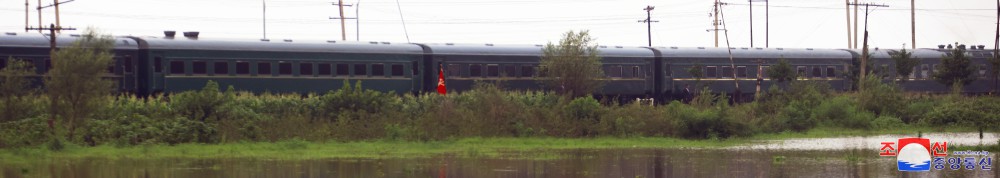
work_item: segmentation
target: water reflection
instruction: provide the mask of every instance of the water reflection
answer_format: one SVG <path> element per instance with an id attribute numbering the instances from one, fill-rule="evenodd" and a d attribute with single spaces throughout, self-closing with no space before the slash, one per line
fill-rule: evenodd
<path id="1" fill-rule="evenodd" d="M 261 159 L 166 159 L 157 160 L 108 159 L 41 160 L 25 164 L 13 164 L 0 162 L 3 177 L 185 177 L 415 177 L 627 177 L 858 177 L 996 177 L 998 171 L 966 170 L 936 170 L 918 173 L 903 173 L 896 171 L 895 157 L 879 157 L 875 148 L 869 148 L 865 143 L 855 143 L 861 146 L 849 146 L 856 138 L 849 138 L 845 140 L 833 141 L 846 146 L 839 149 L 785 149 L 801 141 L 782 142 L 780 146 L 747 146 L 723 149 L 601 149 L 541 150 L 522 152 L 506 152 L 498 156 L 482 157 L 453 154 L 444 154 L 428 158 L 386 159 L 331 159 L 294 161 Z M 942 139 L 951 142 L 961 142 L 963 134 L 953 135 L 952 138 L 929 134 L 932 140 Z M 881 137 L 860 139 L 864 142 L 871 140 L 877 146 Z M 884 136 L 890 140 L 898 137 Z M 826 139 L 812 139 L 822 141 L 831 141 Z M 988 137 L 995 140 L 995 134 Z"/>

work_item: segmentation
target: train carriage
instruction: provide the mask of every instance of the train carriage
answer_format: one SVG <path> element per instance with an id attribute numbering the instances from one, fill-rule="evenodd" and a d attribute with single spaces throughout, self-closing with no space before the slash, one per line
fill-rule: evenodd
<path id="1" fill-rule="evenodd" d="M 758 77 L 762 78 L 761 90 L 766 90 L 776 82 L 767 77 L 766 70 L 772 65 L 777 64 L 779 60 L 784 59 L 788 61 L 799 75 L 799 80 L 816 80 L 828 82 L 835 90 L 847 90 L 850 83 L 844 79 L 843 71 L 847 71 L 850 64 L 851 54 L 845 51 L 826 49 L 797 49 L 775 48 L 771 49 L 757 48 L 732 48 L 733 62 L 730 61 L 729 51 L 725 48 L 684 48 L 670 47 L 668 48 L 654 48 L 662 54 L 664 62 L 664 76 L 668 81 L 664 82 L 663 93 L 670 93 L 677 98 L 684 87 L 690 85 L 692 90 L 699 90 L 698 86 L 704 86 L 709 88 L 714 92 L 721 92 L 732 93 L 737 90 L 735 83 L 739 82 L 739 92 L 747 97 L 756 92 Z M 695 66 L 701 66 L 702 78 L 698 78 L 689 73 L 690 69 Z"/>
<path id="2" fill-rule="evenodd" d="M 332 41 L 320 42 L 253 40 L 208 40 L 195 37 L 183 37 L 173 38 L 168 36 L 163 38 L 142 38 L 144 43 L 143 49 L 147 54 L 144 58 L 152 64 L 146 66 L 149 74 L 144 85 L 154 93 L 161 92 L 169 93 L 201 89 L 210 80 L 218 82 L 220 86 L 232 86 L 239 91 L 286 93 L 321 93 L 342 87 L 344 80 L 356 81 L 361 80 L 365 88 L 386 92 L 407 93 L 420 91 L 421 85 L 420 60 L 424 51 L 418 46 L 409 44 L 365 43 Z"/>
<path id="3" fill-rule="evenodd" d="M 5 68 L 11 58 L 29 62 L 35 69 L 36 75 L 32 76 L 34 85 L 41 86 L 41 80 L 52 67 L 50 36 L 47 34 L 6 32 L 0 36 L 0 68 Z M 138 66 L 137 59 L 140 54 L 138 50 L 139 46 L 138 42 L 129 38 L 114 38 L 114 45 L 112 51 L 114 55 L 112 65 L 108 67 L 107 72 L 103 77 L 113 80 L 115 85 L 116 92 L 133 93 L 142 88 L 137 84 L 141 81 L 137 76 L 139 72 L 136 70 Z M 77 34 L 72 34 L 68 35 L 56 35 L 56 48 L 65 48 L 71 46 L 78 39 L 82 37 Z"/>

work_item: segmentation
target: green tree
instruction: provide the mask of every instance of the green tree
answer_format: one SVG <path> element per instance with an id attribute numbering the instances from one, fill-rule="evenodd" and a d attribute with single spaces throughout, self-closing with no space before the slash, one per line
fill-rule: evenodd
<path id="1" fill-rule="evenodd" d="M 787 60 L 782 58 L 776 65 L 770 67 L 767 71 L 767 76 L 773 80 L 777 81 L 778 83 L 782 83 L 786 81 L 793 81 L 799 76 L 791 65 Z"/>
<path id="2" fill-rule="evenodd" d="M 31 105 L 25 104 L 27 100 L 34 97 L 34 91 L 31 87 L 31 82 L 28 77 L 33 74 L 33 68 L 28 62 L 12 58 L 8 58 L 7 66 L 0 70 L 0 103 L 0 108 L 4 108 L 0 112 L 2 112 L 0 122 L 23 119 L 26 110 L 30 110 Z"/>
<path id="3" fill-rule="evenodd" d="M 904 48 L 899 51 L 890 51 L 889 54 L 895 63 L 896 72 L 898 77 L 899 81 L 903 82 L 907 81 L 915 66 L 919 65 L 919 60 L 915 58 L 912 58 L 912 52 L 907 52 Z"/>
<path id="4" fill-rule="evenodd" d="M 48 72 L 49 77 L 45 81 L 50 100 L 52 114 L 62 119 L 64 125 L 68 130 L 68 138 L 72 139 L 75 129 L 84 124 L 86 119 L 97 110 L 108 103 L 102 100 L 110 96 L 114 84 L 109 80 L 101 78 L 112 61 L 114 40 L 110 35 L 100 34 L 94 29 L 89 29 L 70 46 L 54 53 L 52 61 L 52 68 Z"/>
<path id="5" fill-rule="evenodd" d="M 548 43 L 542 50 L 543 54 L 539 68 L 539 72 L 543 78 L 541 82 L 548 87 L 560 93 L 575 97 L 587 95 L 592 93 L 603 86 L 604 82 L 600 79 L 604 77 L 604 73 L 602 69 L 602 64 L 596 44 L 592 44 L 594 39 L 590 37 L 589 32 L 585 30 L 578 33 L 571 31 L 564 33 L 563 37 L 558 44 Z"/>
<path id="6" fill-rule="evenodd" d="M 947 86 L 966 85 L 977 79 L 976 78 L 975 73 L 977 69 L 972 63 L 970 58 L 966 56 L 965 50 L 957 48 L 947 54 L 942 56 L 941 63 L 937 67 L 932 75 L 935 80 Z"/>
<path id="7" fill-rule="evenodd" d="M 697 88 L 698 84 L 704 76 L 704 72 L 703 71 L 704 65 L 703 65 L 699 63 L 695 63 L 692 67 L 687 70 L 687 71 L 691 76 L 695 78 L 695 88 Z"/>
<path id="8" fill-rule="evenodd" d="M 998 57 L 999 54 L 995 54 L 995 55 L 990 57 L 988 60 L 991 66 L 991 69 L 989 75 L 993 78 L 994 92 L 996 92 L 997 88 L 997 81 L 999 77 L 1000 79 L 1000 57 Z"/>

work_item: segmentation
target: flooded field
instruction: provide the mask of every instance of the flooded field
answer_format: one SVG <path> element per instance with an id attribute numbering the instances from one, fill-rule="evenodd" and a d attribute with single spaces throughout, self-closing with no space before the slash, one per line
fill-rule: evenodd
<path id="1" fill-rule="evenodd" d="M 10 164 L 0 162 L 3 177 L 222 177 L 548 177 L 766 177 L 997 177 L 997 170 L 933 170 L 929 172 L 905 173 L 897 171 L 895 157 L 878 157 L 878 142 L 895 140 L 901 136 L 887 135 L 885 136 L 809 139 L 770 141 L 740 147 L 700 149 L 586 149 L 519 151 L 505 152 L 498 156 L 479 156 L 467 153 L 444 154 L 423 158 L 284 160 L 246 159 L 242 158 L 222 159 L 163 159 L 159 160 L 111 159 L 99 158 L 67 160 L 40 160 L 32 163 Z M 950 143 L 979 142 L 978 134 L 926 134 L 932 141 L 945 140 Z M 996 135 L 989 135 L 983 140 L 993 140 L 990 144 L 996 144 Z M 991 154 L 993 161 L 997 160 L 995 154 Z"/>

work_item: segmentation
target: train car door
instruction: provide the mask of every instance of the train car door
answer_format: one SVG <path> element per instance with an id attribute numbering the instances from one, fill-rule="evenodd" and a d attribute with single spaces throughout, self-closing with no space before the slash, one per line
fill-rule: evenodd
<path id="1" fill-rule="evenodd" d="M 165 69 L 164 67 L 166 62 L 163 56 L 164 56 L 162 52 L 151 52 L 152 63 L 153 69 L 150 77 L 145 80 L 149 80 L 150 94 L 154 94 L 161 93 L 165 87 L 164 80 L 164 75 Z"/>

